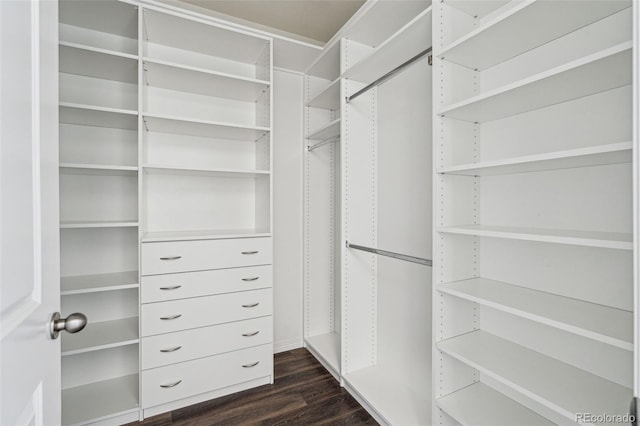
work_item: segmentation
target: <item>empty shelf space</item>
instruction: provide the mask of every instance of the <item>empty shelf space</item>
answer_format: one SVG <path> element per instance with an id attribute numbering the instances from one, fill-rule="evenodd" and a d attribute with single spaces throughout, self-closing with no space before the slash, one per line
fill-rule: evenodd
<path id="1" fill-rule="evenodd" d="M 139 404 L 138 400 L 139 378 L 138 374 L 125 376 L 62 390 L 62 424 L 68 426 L 96 422 L 120 415 L 138 411 Z"/>
<path id="2" fill-rule="evenodd" d="M 628 402 L 632 395 L 632 390 L 582 370 L 488 333 L 479 330 L 437 343 L 437 348 L 441 351 L 554 411 L 572 421 L 576 420 L 576 413 L 602 413 L 625 414 L 628 409 Z"/>
<path id="3" fill-rule="evenodd" d="M 340 128 L 341 120 L 337 119 L 320 128 L 315 131 L 308 136 L 308 139 L 313 140 L 326 140 L 332 138 L 338 137 L 340 134 Z"/>
<path id="4" fill-rule="evenodd" d="M 481 1 L 473 0 L 445 0 L 444 3 L 457 9 L 471 16 L 478 17 L 483 17 L 498 10 L 501 7 L 509 3 L 510 0 L 485 0 Z"/>
<path id="5" fill-rule="evenodd" d="M 89 275 L 61 277 L 61 296 L 68 295 L 109 291 L 113 291 L 139 287 L 138 271 L 126 271 L 124 272 L 109 273 Z"/>
<path id="6" fill-rule="evenodd" d="M 341 347 L 340 335 L 336 333 L 329 333 L 305 338 L 307 349 L 320 359 L 327 369 L 329 369 L 334 375 L 338 376 L 340 375 L 341 363 L 340 359 Z"/>
<path id="7" fill-rule="evenodd" d="M 136 56 L 74 43 L 59 42 L 59 68 L 60 72 L 64 73 L 81 75 L 90 77 L 123 82 L 137 84 L 138 80 L 138 58 Z"/>
<path id="8" fill-rule="evenodd" d="M 437 288 L 440 292 L 448 294 L 467 300 L 501 311 L 554 327 L 630 351 L 633 351 L 633 316 L 632 312 L 530 289 L 484 278 L 474 278 L 441 285 Z"/>
<path id="9" fill-rule="evenodd" d="M 504 160 L 499 160 L 452 166 L 441 169 L 438 173 L 445 174 L 477 176 L 486 176 L 506 174 L 544 171 L 625 163 L 631 163 L 632 142 L 622 142 L 583 148 L 518 157 Z"/>
<path id="10" fill-rule="evenodd" d="M 138 221 L 118 221 L 96 220 L 92 221 L 61 221 L 60 226 L 61 229 L 69 229 L 92 228 L 111 228 L 134 227 L 138 227 Z"/>
<path id="11" fill-rule="evenodd" d="M 180 174 L 178 175 L 191 174 L 202 174 L 220 177 L 243 178 L 252 178 L 270 175 L 270 171 L 256 170 L 228 169 L 188 167 L 182 167 L 146 164 L 142 166 L 146 173 Z"/>
<path id="12" fill-rule="evenodd" d="M 77 163 L 60 163 L 60 172 L 70 174 L 88 174 L 111 175 L 134 175 L 138 172 L 138 167 L 134 166 L 105 165 L 101 164 Z"/>
<path id="13" fill-rule="evenodd" d="M 73 334 L 65 333 L 62 339 L 62 356 L 72 355 L 99 350 L 139 343 L 138 324 L 138 317 L 127 318 L 115 320 L 92 323 L 90 317 L 85 328 L 82 332 Z"/>
<path id="14" fill-rule="evenodd" d="M 144 114 L 143 118 L 148 131 L 164 133 L 196 136 L 230 140 L 255 141 L 269 133 L 270 129 L 266 127 L 254 126 L 246 126 L 212 121 L 191 119 L 181 117 L 165 116 L 149 114 Z"/>
<path id="15" fill-rule="evenodd" d="M 431 23 L 432 9 L 429 7 L 405 26 L 398 31 L 369 54 L 346 71 L 342 77 L 366 83 L 371 83 L 422 52 L 431 46 L 432 27 Z"/>
<path id="16" fill-rule="evenodd" d="M 582 246 L 628 250 L 632 250 L 633 246 L 632 239 L 632 234 L 607 232 L 569 230 L 515 227 L 485 225 L 464 225 L 460 226 L 449 226 L 437 228 L 437 232 L 487 237 L 531 241 Z"/>
<path id="17" fill-rule="evenodd" d="M 266 230 L 249 228 L 245 229 L 229 229 L 207 230 L 194 230 L 172 231 L 157 231 L 145 232 L 142 238 L 142 242 L 184 241 L 195 240 L 220 239 L 254 237 L 270 237 L 272 234 Z"/>
<path id="18" fill-rule="evenodd" d="M 86 105 L 67 103 L 60 103 L 59 114 L 60 123 L 71 124 L 86 126 L 124 129 L 133 130 L 137 130 L 137 121 L 138 123 L 137 111 L 125 110 Z"/>
<path id="19" fill-rule="evenodd" d="M 500 426 L 527 425 L 550 426 L 555 424 L 531 410 L 480 382 L 478 382 L 436 400 L 437 406 L 463 426 Z"/>
<path id="20" fill-rule="evenodd" d="M 210 71 L 205 69 L 181 65 L 169 62 L 145 58 L 143 62 L 146 82 L 151 86 L 180 91 L 222 98 L 254 102 L 269 89 L 270 83 L 266 81 Z"/>
<path id="21" fill-rule="evenodd" d="M 417 372 L 414 380 L 404 381 L 398 378 L 398 365 L 379 365 L 351 372 L 345 375 L 345 386 L 363 399 L 381 415 L 387 424 L 398 425 L 431 425 L 431 403 L 430 390 L 431 386 L 430 373 L 430 365 L 420 366 L 414 364 L 410 367 Z"/>
<path id="22" fill-rule="evenodd" d="M 485 122 L 499 119 L 569 101 L 631 84 L 632 78 L 632 42 L 625 42 L 525 79 L 454 104 L 438 112 L 442 116 L 472 122 Z M 543 1 L 542 3 L 557 3 Z"/>
<path id="23" fill-rule="evenodd" d="M 569 1 L 551 1 L 528 0 L 514 3 L 514 7 L 510 7 L 443 49 L 437 53 L 439 57 L 451 62 L 466 66 L 473 69 L 484 70 L 544 44 L 631 6 L 631 0 L 617 0 L 594 2 L 585 8 L 581 2 Z M 513 37 L 514 33 L 527 36 Z"/>
<path id="24" fill-rule="evenodd" d="M 331 47 L 325 47 L 322 52 L 310 66 L 305 73 L 310 75 L 332 81 L 337 79 L 340 74 L 340 43 L 338 39 Z"/>
<path id="25" fill-rule="evenodd" d="M 335 110 L 340 109 L 341 100 L 340 97 L 340 79 L 336 79 L 325 89 L 322 91 L 310 101 L 305 106 L 330 110 Z"/>
<path id="26" fill-rule="evenodd" d="M 143 14 L 146 42 L 175 48 L 244 63 L 254 65 L 269 48 L 270 42 L 267 37 L 249 34 L 213 24 L 208 24 L 201 21 L 188 19 L 149 9 L 144 9 Z M 201 43 L 193 42 L 199 40 L 211 40 L 212 42 Z"/>

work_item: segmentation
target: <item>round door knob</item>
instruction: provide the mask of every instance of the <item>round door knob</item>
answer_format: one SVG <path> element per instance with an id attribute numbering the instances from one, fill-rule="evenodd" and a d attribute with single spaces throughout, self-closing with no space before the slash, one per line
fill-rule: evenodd
<path id="1" fill-rule="evenodd" d="M 87 317 L 81 313 L 71 313 L 66 319 L 61 317 L 59 312 L 57 312 L 52 315 L 50 322 L 50 335 L 52 339 L 56 339 L 59 335 L 60 331 L 64 330 L 70 333 L 75 333 L 84 329 L 87 323 Z"/>

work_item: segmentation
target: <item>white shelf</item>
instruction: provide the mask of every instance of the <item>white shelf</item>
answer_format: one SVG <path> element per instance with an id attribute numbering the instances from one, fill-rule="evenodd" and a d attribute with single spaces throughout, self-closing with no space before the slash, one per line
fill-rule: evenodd
<path id="1" fill-rule="evenodd" d="M 148 131 L 173 134 L 178 134 L 232 140 L 251 141 L 257 141 L 262 137 L 269 133 L 270 129 L 266 127 L 237 125 L 229 123 L 191 119 L 183 117 L 167 116 L 151 114 L 144 114 L 143 117 Z"/>
<path id="2" fill-rule="evenodd" d="M 489 161 L 442 168 L 438 173 L 445 174 L 476 176 L 487 176 L 517 173 L 535 172 L 553 170 L 626 163 L 631 163 L 632 142 L 623 142 L 596 146 L 527 156 L 518 157 L 504 160 Z"/>
<path id="3" fill-rule="evenodd" d="M 173 231 L 165 231 L 145 232 L 142 238 L 142 242 L 184 241 L 195 240 L 218 239 L 239 238 L 272 237 L 271 233 L 264 230 L 247 228 L 249 229 L 231 229 L 209 230 L 195 230 Z"/>
<path id="4" fill-rule="evenodd" d="M 61 221 L 60 226 L 61 229 L 75 229 L 98 228 L 111 228 L 134 227 L 138 227 L 138 221 L 117 221 L 97 220 L 95 221 Z"/>
<path id="5" fill-rule="evenodd" d="M 127 54 L 80 44 L 60 41 L 59 46 L 59 71 L 63 73 L 74 74 L 103 79 L 138 84 L 138 60 L 137 56 Z"/>
<path id="6" fill-rule="evenodd" d="M 336 333 L 327 333 L 329 334 L 318 335 L 305 338 L 308 349 L 317 357 L 319 357 L 327 369 L 331 370 L 334 375 L 339 377 L 341 368 L 340 356 L 341 350 L 340 335 Z"/>
<path id="7" fill-rule="evenodd" d="M 143 62 L 146 81 L 150 86 L 222 98 L 254 102 L 264 93 L 268 90 L 270 85 L 269 81 L 255 79 L 237 76 L 230 74 L 209 71 L 205 69 L 187 66 L 169 62 L 145 58 Z"/>
<path id="8" fill-rule="evenodd" d="M 314 140 L 325 140 L 336 137 L 340 136 L 340 125 L 341 121 L 339 118 L 318 129 L 309 135 L 307 139 Z"/>
<path id="9" fill-rule="evenodd" d="M 527 0 L 520 2 L 514 2 L 514 7 L 510 7 L 437 53 L 438 57 L 473 69 L 484 70 L 590 24 L 631 6 L 631 0 L 611 0 L 591 3 L 588 8 L 578 1 L 562 1 Z"/>
<path id="10" fill-rule="evenodd" d="M 401 28 L 408 22 L 421 13 L 430 5 L 431 1 L 402 1 L 398 2 L 390 1 L 376 1 L 363 5 L 354 15 L 353 22 L 349 21 L 349 27 L 343 35 L 343 37 L 364 45 L 374 47 L 378 46 Z"/>
<path id="11" fill-rule="evenodd" d="M 91 275 L 61 277 L 61 296 L 90 293 L 108 291 L 113 291 L 134 288 L 138 288 L 139 284 L 138 271 L 127 271 L 123 272 L 109 273 Z"/>
<path id="12" fill-rule="evenodd" d="M 483 278 L 474 278 L 441 285 L 437 288 L 440 292 L 448 294 L 498 310 L 605 343 L 633 352 L 633 313 L 623 310 L 517 286 Z"/>
<path id="13" fill-rule="evenodd" d="M 473 17 L 483 17 L 497 11 L 500 8 L 508 4 L 510 0 L 485 0 L 481 1 L 473 0 L 445 0 L 445 4 L 449 5 Z"/>
<path id="14" fill-rule="evenodd" d="M 270 42 L 268 38 L 250 34 L 244 32 L 206 23 L 197 19 L 187 19 L 147 9 L 143 9 L 143 14 L 146 42 L 168 46 L 180 49 L 254 65 L 265 51 L 269 48 Z"/>
<path id="15" fill-rule="evenodd" d="M 114 0 L 102 0 L 98 2 L 72 1 L 59 1 L 59 19 L 61 23 L 89 29 L 100 32 L 111 34 L 130 39 L 137 39 L 138 33 L 137 29 L 138 15 L 137 11 L 138 7 L 134 5 Z"/>
<path id="16" fill-rule="evenodd" d="M 433 8 L 429 7 L 393 35 L 360 61 L 344 72 L 343 78 L 353 79 L 361 82 L 370 83 L 374 81 L 431 46 L 431 38 L 432 28 L 431 21 Z"/>
<path id="17" fill-rule="evenodd" d="M 322 78 L 326 80 L 333 81 L 337 79 L 340 75 L 340 43 L 337 39 L 336 42 L 330 47 L 325 47 L 322 52 L 310 66 L 305 73 L 312 76 Z"/>
<path id="18" fill-rule="evenodd" d="M 475 331 L 437 343 L 437 348 L 443 352 L 539 403 L 574 422 L 576 413 L 626 413 L 633 392 L 629 389 L 524 347 L 482 331 Z"/>
<path id="19" fill-rule="evenodd" d="M 463 426 L 504 426 L 523 425 L 552 426 L 554 423 L 480 382 L 477 382 L 471 385 L 453 393 L 440 398 L 436 400 L 437 406 Z"/>
<path id="20" fill-rule="evenodd" d="M 61 102 L 59 105 L 59 119 L 60 123 L 73 124 L 78 125 L 133 130 L 137 130 L 138 117 L 137 116 L 137 111 L 110 108 L 88 105 Z"/>
<path id="21" fill-rule="evenodd" d="M 543 242 L 549 243 L 573 245 L 628 250 L 633 250 L 632 234 L 607 232 L 551 229 L 497 226 L 489 225 L 463 225 L 461 226 L 455 226 L 441 227 L 437 228 L 437 232 L 477 236 L 508 239 Z"/>
<path id="22" fill-rule="evenodd" d="M 134 175 L 138 172 L 138 167 L 134 166 L 102 165 L 104 164 L 76 163 L 60 163 L 60 172 L 68 174 L 115 175 Z"/>
<path id="23" fill-rule="evenodd" d="M 340 79 L 336 79 L 325 89 L 316 96 L 310 101 L 305 106 L 330 110 L 336 110 L 340 109 L 341 100 L 340 97 Z"/>
<path id="24" fill-rule="evenodd" d="M 138 374 L 135 374 L 62 390 L 62 424 L 67 426 L 97 422 L 121 415 L 138 411 L 139 404 L 138 399 L 139 379 Z"/>
<path id="25" fill-rule="evenodd" d="M 499 119 L 569 101 L 631 84 L 632 78 L 632 42 L 626 42 L 508 85 L 448 106 L 438 113 L 442 116 L 472 122 L 485 122 Z M 571 2 L 556 2 L 538 1 L 542 3 L 573 3 Z"/>
<path id="26" fill-rule="evenodd" d="M 424 375 L 430 371 L 430 365 L 421 367 L 414 365 L 410 367 L 422 373 L 409 383 L 398 379 L 398 365 L 385 366 L 379 365 L 354 371 L 345 376 L 346 387 L 352 390 L 378 413 L 388 424 L 397 425 L 431 425 L 431 399 L 430 394 L 431 382 L 430 377 Z"/>
<path id="27" fill-rule="evenodd" d="M 182 175 L 187 174 L 191 175 L 196 174 L 201 174 L 218 177 L 245 178 L 254 178 L 271 175 L 269 171 L 253 170 L 208 168 L 188 167 L 181 167 L 158 165 L 150 165 L 146 164 L 142 166 L 146 173 L 177 174 Z"/>
<path id="28" fill-rule="evenodd" d="M 67 333 L 63 335 L 62 342 L 62 356 L 72 355 L 134 344 L 139 343 L 138 330 L 138 317 L 127 318 L 115 320 L 92 323 L 90 318 L 85 328 L 82 332 L 74 334 Z"/>

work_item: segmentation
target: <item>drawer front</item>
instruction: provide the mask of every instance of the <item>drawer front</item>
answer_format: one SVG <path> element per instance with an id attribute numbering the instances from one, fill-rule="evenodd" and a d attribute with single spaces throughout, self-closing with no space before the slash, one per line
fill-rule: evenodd
<path id="1" fill-rule="evenodd" d="M 148 336 L 230 322 L 272 315 L 272 289 L 261 289 L 251 291 L 241 292 L 147 304 L 141 305 L 141 322 L 142 336 Z"/>
<path id="2" fill-rule="evenodd" d="M 272 344 L 260 346 L 199 359 L 148 370 L 142 372 L 142 402 L 143 408 L 147 408 L 206 392 L 271 375 L 273 370 L 273 351 Z"/>
<path id="3" fill-rule="evenodd" d="M 272 343 L 272 316 L 259 318 L 171 333 L 142 338 L 142 369 L 144 370 L 241 349 Z"/>
<path id="4" fill-rule="evenodd" d="M 226 269 L 147 276 L 142 277 L 141 296 L 141 303 L 147 303 L 218 294 L 272 287 L 272 265 Z"/>
<path id="5" fill-rule="evenodd" d="M 142 244 L 142 275 L 148 275 L 216 269 L 272 264 L 272 239 L 268 237 L 263 238 L 247 238 L 212 240 L 183 241 L 173 242 L 155 242 Z"/>

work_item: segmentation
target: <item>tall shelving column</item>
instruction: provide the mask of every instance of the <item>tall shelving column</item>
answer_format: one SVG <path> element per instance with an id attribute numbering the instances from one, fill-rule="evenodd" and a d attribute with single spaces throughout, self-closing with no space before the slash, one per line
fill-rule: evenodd
<path id="1" fill-rule="evenodd" d="M 60 137 L 61 303 L 63 317 L 75 311 L 88 316 L 88 325 L 80 334 L 62 334 L 62 424 L 67 425 L 104 421 L 123 423 L 137 420 L 139 412 L 138 362 L 138 223 L 138 101 L 137 7 L 116 1 L 82 2 L 60 1 L 59 51 L 60 57 Z"/>
<path id="2" fill-rule="evenodd" d="M 342 43 L 343 73 L 341 166 L 343 207 L 341 242 L 407 255 L 404 260 L 366 252 L 352 247 L 344 248 L 342 257 L 343 375 L 346 389 L 382 424 L 428 424 L 430 420 L 430 346 L 430 300 L 431 268 L 425 264 L 430 257 L 431 226 L 428 219 L 431 208 L 430 189 L 418 183 L 428 183 L 430 179 L 431 122 L 422 118 L 430 115 L 431 73 L 427 58 L 431 42 L 431 2 L 369 2 L 368 9 L 346 30 Z M 421 264 L 407 261 L 408 257 L 420 260 Z"/>
<path id="3" fill-rule="evenodd" d="M 436 425 L 574 424 L 588 422 L 581 413 L 604 413 L 615 416 L 627 413 L 633 385 L 633 301 L 632 152 L 632 57 L 630 1 L 563 2 L 471 2 L 448 0 L 434 4 L 434 230 L 434 337 L 433 368 L 435 404 L 431 423 Z"/>
<path id="4" fill-rule="evenodd" d="M 305 199 L 304 214 L 304 233 L 305 237 L 304 258 L 304 338 L 306 348 L 332 373 L 337 380 L 341 380 L 340 258 L 341 246 L 339 239 L 340 207 L 340 139 L 341 115 L 340 42 L 336 39 L 308 69 L 305 76 L 304 127 L 305 131 L 304 192 Z"/>
<path id="5" fill-rule="evenodd" d="M 143 131 L 141 137 L 142 200 L 141 267 L 141 403 L 144 418 L 235 392 L 273 382 L 272 260 L 272 40 L 228 27 L 191 15 L 144 4 L 142 13 L 141 74 L 141 111 Z"/>

